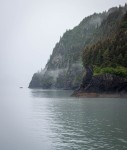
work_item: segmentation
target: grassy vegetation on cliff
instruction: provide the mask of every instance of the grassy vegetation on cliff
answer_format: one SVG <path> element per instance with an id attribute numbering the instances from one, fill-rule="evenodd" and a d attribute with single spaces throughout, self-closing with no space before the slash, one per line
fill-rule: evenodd
<path id="1" fill-rule="evenodd" d="M 127 68 L 126 67 L 118 66 L 114 68 L 115 67 L 96 67 L 98 66 L 94 67 L 94 75 L 104 74 L 107 73 L 117 75 L 123 77 L 127 77 Z"/>

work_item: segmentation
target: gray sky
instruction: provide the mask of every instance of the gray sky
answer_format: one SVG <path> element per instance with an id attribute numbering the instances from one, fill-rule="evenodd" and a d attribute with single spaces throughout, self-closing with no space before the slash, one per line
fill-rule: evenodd
<path id="1" fill-rule="evenodd" d="M 0 0 L 0 82 L 1 86 L 4 85 L 8 85 L 27 86 L 30 81 L 33 74 L 34 73 L 44 67 L 48 60 L 50 55 L 51 54 L 56 42 L 58 42 L 60 38 L 67 29 L 71 29 L 75 26 L 79 24 L 83 18 L 95 12 L 101 12 L 107 10 L 111 7 L 115 6 L 119 6 L 119 4 L 124 5 L 127 0 Z"/>

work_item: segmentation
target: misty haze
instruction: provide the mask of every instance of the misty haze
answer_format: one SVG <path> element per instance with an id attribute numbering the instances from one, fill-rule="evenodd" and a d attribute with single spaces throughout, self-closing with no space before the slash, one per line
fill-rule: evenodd
<path id="1" fill-rule="evenodd" d="M 96 2 L 92 0 L 67 0 L 61 1 L 55 0 L 51 1 L 47 0 L 10 0 L 0 0 L 0 16 L 1 20 L 0 29 L 0 104 L 0 150 L 102 150 L 127 150 L 127 122 L 126 118 L 127 110 L 127 5 L 126 0 L 107 1 L 101 0 L 96 0 Z"/>

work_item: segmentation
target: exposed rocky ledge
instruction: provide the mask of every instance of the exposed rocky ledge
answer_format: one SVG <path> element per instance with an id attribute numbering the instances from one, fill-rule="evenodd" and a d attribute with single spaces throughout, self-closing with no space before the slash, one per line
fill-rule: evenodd
<path id="1" fill-rule="evenodd" d="M 127 97 L 127 79 L 122 77 L 111 74 L 105 73 L 107 74 L 93 76 L 93 72 L 92 67 L 86 67 L 86 74 L 83 79 L 82 83 L 79 89 L 75 90 L 72 96 L 81 97 Z"/>

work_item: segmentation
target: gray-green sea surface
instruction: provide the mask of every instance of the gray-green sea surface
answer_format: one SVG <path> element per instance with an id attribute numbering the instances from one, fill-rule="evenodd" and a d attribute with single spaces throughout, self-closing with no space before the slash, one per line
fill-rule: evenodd
<path id="1" fill-rule="evenodd" d="M 59 90 L 53 90 L 31 89 L 24 88 L 22 89 L 17 88 L 15 89 L 1 89 L 0 94 L 0 150 L 126 150 L 127 148 L 127 99 L 117 98 L 78 98 L 70 97 L 73 91 Z"/>

